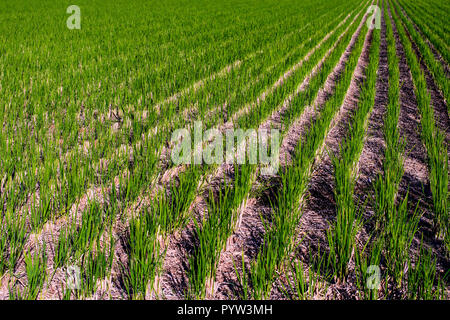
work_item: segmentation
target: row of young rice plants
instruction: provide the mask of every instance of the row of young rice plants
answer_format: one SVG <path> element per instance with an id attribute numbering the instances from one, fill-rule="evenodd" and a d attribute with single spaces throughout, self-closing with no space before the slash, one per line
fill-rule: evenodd
<path id="1" fill-rule="evenodd" d="M 127 294 L 130 299 L 145 299 L 149 285 L 153 289 L 155 279 L 162 265 L 164 257 L 164 252 L 161 252 L 161 244 L 158 235 L 159 228 L 165 228 L 169 225 L 164 224 L 164 215 L 157 215 L 145 208 L 143 212 L 139 212 L 139 215 L 130 220 L 128 231 L 128 262 L 127 266 L 122 266 L 122 278 Z"/>
<path id="2" fill-rule="evenodd" d="M 401 0 L 399 3 L 403 8 L 407 14 L 423 33 L 433 45 L 434 47 L 445 60 L 448 65 L 450 62 L 450 58 L 448 46 L 448 42 L 445 42 L 443 38 L 439 36 L 439 32 L 434 25 L 430 24 L 428 20 L 412 3 Z"/>
<path id="3" fill-rule="evenodd" d="M 25 220 L 19 217 L 16 217 L 12 211 L 6 211 L 4 214 L 0 215 L 0 220 L 1 224 L 0 229 L 0 273 L 3 274 L 7 270 L 13 270 L 23 252 L 24 244 L 24 239 L 27 232 L 25 222 Z"/>
<path id="4" fill-rule="evenodd" d="M 385 4 L 384 9 L 384 18 L 386 22 L 386 33 L 387 37 L 389 77 L 388 104 L 384 124 L 384 136 L 386 143 L 385 157 L 383 165 L 383 174 L 379 174 L 374 184 L 375 195 L 374 200 L 374 208 L 376 216 L 376 223 L 373 237 L 376 239 L 370 239 L 362 250 L 358 250 L 356 256 L 359 267 L 361 291 L 363 291 L 366 298 L 378 299 L 379 288 L 370 288 L 363 285 L 363 281 L 367 281 L 367 269 L 369 265 L 380 265 L 381 258 L 384 257 L 387 269 L 387 274 L 395 285 L 400 286 L 404 277 L 405 266 L 409 260 L 409 249 L 418 227 L 419 217 L 416 209 L 411 216 L 408 206 L 408 194 L 396 204 L 399 183 L 403 175 L 403 163 L 404 141 L 400 140 L 397 124 L 399 115 L 399 85 L 399 62 L 395 48 L 395 42 L 392 29 Z M 388 284 L 389 278 L 386 278 L 385 292 L 388 296 Z"/>
<path id="5" fill-rule="evenodd" d="M 97 289 L 98 282 L 110 275 L 112 267 L 114 252 L 115 240 L 112 230 L 113 226 L 118 210 L 117 205 L 113 204 L 109 205 L 101 204 L 95 200 L 90 200 L 82 214 L 78 223 L 76 216 L 69 217 L 68 223 L 60 229 L 58 237 L 53 240 L 57 243 L 54 260 L 54 271 L 52 275 L 61 267 L 68 266 L 76 266 L 80 268 L 80 280 L 79 287 L 74 291 L 67 287 L 63 295 L 67 300 L 73 295 L 78 298 L 85 298 L 94 294 Z"/>
<path id="6" fill-rule="evenodd" d="M 231 235 L 234 230 L 235 223 L 237 218 L 236 211 L 242 204 L 243 200 L 251 189 L 252 182 L 252 178 L 256 172 L 257 166 L 245 165 L 241 167 L 241 174 L 239 174 L 239 168 L 235 166 L 235 171 L 236 175 L 233 188 L 226 185 L 223 191 L 221 190 L 217 204 L 209 205 L 212 209 L 207 220 L 204 220 L 203 228 L 197 227 L 197 233 L 199 237 L 199 245 L 190 260 L 191 267 L 189 276 L 190 282 L 190 291 L 187 296 L 199 298 L 205 298 L 207 288 L 214 290 L 213 286 L 218 260 L 227 240 Z M 256 112 L 258 121 L 252 121 L 249 125 L 248 121 L 242 123 L 246 127 L 250 127 L 257 125 L 262 122 L 261 114 Z M 216 233 L 210 230 L 218 228 L 222 231 Z M 296 80 L 295 86 L 302 81 L 302 78 Z M 215 201 L 212 194 L 208 202 Z M 236 200 L 236 193 L 240 195 Z M 274 102 L 270 105 L 277 105 Z M 216 246 L 216 241 L 220 244 Z M 219 206 L 220 210 L 215 209 Z M 342 33 L 335 33 L 339 35 Z M 228 191 L 233 190 L 233 192 Z"/>
<path id="7" fill-rule="evenodd" d="M 234 173 L 233 182 L 228 182 L 225 178 L 216 198 L 211 189 L 207 200 L 208 208 L 208 217 L 203 217 L 201 224 L 194 220 L 198 240 L 198 244 L 189 259 L 189 264 L 190 268 L 188 272 L 189 288 L 186 294 L 187 298 L 203 299 L 209 294 L 214 295 L 214 286 L 216 271 L 218 265 L 221 252 L 226 246 L 227 239 L 232 235 L 237 225 L 240 213 L 240 207 L 244 199 L 250 191 L 252 187 L 252 177 L 254 173 L 256 165 L 248 164 L 238 165 L 234 163 Z"/>
<path id="8" fill-rule="evenodd" d="M 443 134 L 436 126 L 435 121 L 434 114 L 430 99 L 430 95 L 427 91 L 427 86 L 424 74 L 420 67 L 419 62 L 412 48 L 412 45 L 407 36 L 404 28 L 396 11 L 392 9 L 391 13 L 404 48 L 408 64 L 410 68 L 414 85 L 414 90 L 418 103 L 418 107 L 420 115 L 421 131 L 421 137 L 427 151 L 429 172 L 430 172 L 430 185 L 433 201 L 434 217 L 434 225 L 437 237 L 443 239 L 448 252 L 450 247 L 448 202 L 448 161 L 447 148 Z"/>
<path id="9" fill-rule="evenodd" d="M 442 39 L 447 46 L 449 45 L 449 28 L 446 23 L 446 14 L 450 8 L 441 7 L 442 1 L 415 1 L 410 3 L 410 7 L 414 8 L 417 14 L 427 21 L 428 26 L 435 32 L 440 39 Z"/>
<path id="10" fill-rule="evenodd" d="M 238 277 L 241 282 L 243 299 L 251 298 L 258 299 L 269 297 L 274 279 L 276 269 L 280 267 L 293 247 L 292 235 L 298 226 L 301 215 L 301 211 L 298 205 L 306 190 L 313 160 L 322 142 L 325 138 L 334 115 L 342 102 L 350 82 L 351 77 L 363 45 L 367 28 L 362 28 L 352 51 L 345 69 L 336 85 L 334 94 L 324 105 L 318 118 L 311 126 L 307 132 L 303 141 L 296 148 L 291 165 L 285 168 L 281 174 L 282 186 L 276 195 L 273 218 L 271 225 L 267 225 L 262 245 L 255 261 L 251 262 L 247 276 L 244 262 L 242 268 L 242 276 L 238 272 Z M 321 72 L 316 77 L 323 81 L 311 81 L 309 93 L 315 92 L 315 94 L 307 94 L 305 98 L 293 102 L 292 106 L 308 101 L 309 97 L 314 97 L 328 75 Z M 355 27 L 343 39 L 328 61 L 331 66 L 336 65 L 354 31 Z M 328 73 L 332 69 L 323 67 Z"/>
<path id="11" fill-rule="evenodd" d="M 76 218 L 72 217 L 68 224 L 60 229 L 58 237 L 53 239 L 55 246 L 53 261 L 54 272 L 47 278 L 47 262 L 45 240 L 40 247 L 36 247 L 34 254 L 26 253 L 25 258 L 26 273 L 28 286 L 20 289 L 19 281 L 15 279 L 9 283 L 9 299 L 36 299 L 46 280 L 50 283 L 55 273 L 59 267 L 70 266 L 78 266 L 80 270 L 79 286 L 74 293 L 74 297 L 83 298 L 89 297 L 96 291 L 99 280 L 104 279 L 111 272 L 114 246 L 114 239 L 110 234 L 115 212 L 114 206 L 106 208 L 95 201 L 91 201 L 83 212 L 79 226 L 77 226 Z M 66 288 L 63 298 L 70 298 L 73 289 Z M 12 272 L 11 276 L 16 277 Z"/>
<path id="12" fill-rule="evenodd" d="M 358 174 L 356 165 L 359 160 L 364 144 L 364 139 L 368 121 L 370 115 L 374 105 L 376 88 L 375 85 L 377 79 L 380 45 L 380 30 L 374 29 L 371 35 L 372 38 L 369 53 L 369 63 L 365 70 L 365 78 L 362 84 L 357 108 L 352 115 L 351 123 L 348 128 L 348 133 L 341 144 L 339 152 L 330 154 L 333 167 L 335 184 L 334 195 L 336 206 L 336 220 L 327 231 L 327 235 L 329 250 L 328 262 L 334 273 L 337 278 L 344 280 L 348 273 L 348 265 L 352 257 L 356 243 L 356 235 L 361 224 L 361 215 L 358 211 L 359 204 L 355 203 L 354 194 L 357 175 Z"/>
<path id="13" fill-rule="evenodd" d="M 361 249 L 355 248 L 355 258 L 358 275 L 356 280 L 363 299 L 378 299 L 379 293 L 379 288 L 366 286 L 369 272 L 368 268 L 372 265 L 380 265 L 385 240 L 389 244 L 389 237 L 404 236 L 407 241 L 400 241 L 394 238 L 390 246 L 396 253 L 400 253 L 398 266 L 405 261 L 402 257 L 408 252 L 406 248 L 400 246 L 405 246 L 414 234 L 390 232 L 401 222 L 408 226 L 408 220 L 402 222 L 401 218 L 406 218 L 403 210 L 397 216 L 396 198 L 400 181 L 403 175 L 403 161 L 404 143 L 400 138 L 398 123 L 400 113 L 399 60 L 397 56 L 394 36 L 387 12 L 386 5 L 384 2 L 383 9 L 384 20 L 386 24 L 386 34 L 389 76 L 388 101 L 386 108 L 383 130 L 383 134 L 386 145 L 383 166 L 383 173 L 379 173 L 374 183 L 374 199 L 373 206 L 376 217 L 374 234 Z M 416 231 L 412 228 L 406 227 L 406 231 Z M 391 260 L 388 265 L 392 266 L 396 263 Z M 411 223 L 415 223 L 414 218 Z M 407 208 L 403 206 L 399 208 Z"/>
<path id="14" fill-rule="evenodd" d="M 33 231 L 50 218 L 50 213 L 55 211 L 54 207 L 61 207 L 60 202 L 64 201 L 63 209 L 67 210 L 76 199 L 76 195 L 80 194 L 87 186 L 87 181 L 98 181 L 99 179 L 96 174 L 92 174 L 92 171 L 89 165 L 92 161 L 87 161 L 83 156 L 76 154 L 68 161 L 64 161 L 60 160 L 60 165 L 56 167 L 62 177 L 58 185 L 58 194 L 60 199 L 55 199 L 53 196 L 55 188 L 52 184 L 46 177 L 53 177 L 50 179 L 54 180 L 54 174 L 48 171 L 54 169 L 50 162 L 44 173 L 44 178 L 40 182 L 40 194 L 38 207 L 34 207 L 32 211 L 32 219 L 33 223 L 32 227 Z M 12 212 L 18 207 L 17 202 L 13 201 L 5 201 Z M 154 144 L 150 145 L 148 142 L 143 144 L 139 150 L 154 150 Z M 36 175 L 28 175 L 32 180 L 28 185 L 32 186 L 37 184 Z M 153 157 L 146 157 L 142 154 L 136 154 L 142 158 L 153 159 Z M 16 186 L 11 184 L 10 190 L 14 190 Z M 165 141 L 160 136 L 159 142 Z M 70 172 L 66 172 L 66 168 L 70 168 Z M 21 194 L 26 196 L 26 191 Z M 128 153 L 124 159 L 128 159 Z M 91 144 L 94 145 L 94 139 Z M 49 206 L 52 201 L 52 207 Z M 119 169 L 119 165 L 115 168 Z M 101 148 L 99 148 L 102 154 Z M 128 162 L 124 160 L 122 162 Z"/>
<path id="15" fill-rule="evenodd" d="M 408 32 L 412 40 L 416 44 L 420 51 L 422 58 L 430 71 L 436 83 L 442 92 L 443 96 L 446 101 L 449 101 L 449 79 L 448 79 L 442 64 L 437 60 L 435 58 L 430 48 L 423 38 L 416 30 L 411 22 L 403 13 L 400 7 L 397 2 L 393 2 L 395 9 L 403 22 L 403 24 Z"/>
<path id="16" fill-rule="evenodd" d="M 26 253 L 24 258 L 25 262 L 25 267 L 27 278 L 27 285 L 21 290 L 16 286 L 9 286 L 9 293 L 10 299 L 19 300 L 36 300 L 38 296 L 44 285 L 46 277 L 47 258 L 46 254 L 45 241 L 42 246 L 34 248 L 34 253 L 28 252 Z"/>

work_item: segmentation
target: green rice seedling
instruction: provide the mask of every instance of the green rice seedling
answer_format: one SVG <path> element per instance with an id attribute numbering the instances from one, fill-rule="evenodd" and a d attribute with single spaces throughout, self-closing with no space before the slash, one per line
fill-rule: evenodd
<path id="1" fill-rule="evenodd" d="M 368 119 L 374 104 L 375 94 L 375 86 L 377 75 L 379 57 L 380 37 L 380 32 L 376 30 L 372 34 L 372 42 L 370 48 L 369 63 L 365 71 L 366 78 L 361 88 L 360 99 L 358 104 L 358 108 L 353 115 L 346 140 L 341 144 L 339 155 L 333 154 L 330 155 L 334 170 L 335 183 L 334 196 L 336 203 L 336 221 L 327 232 L 327 237 L 330 250 L 328 262 L 332 265 L 338 278 L 343 279 L 347 276 L 347 267 L 355 248 L 355 237 L 362 223 L 361 216 L 357 211 L 357 207 L 354 201 L 354 192 L 357 174 L 355 167 L 364 146 L 364 138 Z"/>
<path id="2" fill-rule="evenodd" d="M 85 254 L 82 259 L 82 264 L 83 270 L 81 275 L 80 288 L 77 292 L 79 297 L 87 297 L 92 295 L 97 289 L 97 282 L 102 279 L 106 278 L 111 269 L 112 265 L 112 261 L 114 253 L 114 238 L 110 237 L 109 246 L 106 246 L 102 249 L 99 243 L 98 244 L 94 251 L 90 251 Z"/>
<path id="3" fill-rule="evenodd" d="M 244 300 L 249 300 L 250 296 L 251 289 L 246 270 L 245 266 L 244 251 L 245 250 L 242 250 L 241 259 L 241 268 L 242 272 L 239 272 L 236 265 L 235 261 L 233 259 L 233 265 L 236 276 L 240 285 L 240 291 L 238 294 L 239 297 Z"/>
<path id="4" fill-rule="evenodd" d="M 378 300 L 381 288 L 381 274 L 377 275 L 375 270 L 372 268 L 377 268 L 380 270 L 382 255 L 382 251 L 384 247 L 384 241 L 383 236 L 373 241 L 368 240 L 362 249 L 356 248 L 355 253 L 356 279 L 357 286 L 360 292 L 361 299 L 370 300 Z M 377 276 L 380 276 L 378 279 Z"/>
<path id="5" fill-rule="evenodd" d="M 2 215 L 0 215 L 0 275 L 3 275 L 8 265 L 7 263 L 8 237 L 6 223 L 3 222 L 4 219 Z"/>
<path id="6" fill-rule="evenodd" d="M 24 293 L 20 290 L 16 284 L 11 287 L 8 288 L 9 294 L 9 299 L 12 300 L 26 300 L 26 293 Z"/>
<path id="7" fill-rule="evenodd" d="M 26 272 L 28 281 L 28 285 L 26 291 L 26 299 L 31 300 L 36 300 L 40 291 L 43 287 L 47 272 L 47 263 L 46 248 L 45 241 L 43 246 L 33 254 L 29 252 L 25 254 L 25 260 Z"/>
<path id="8" fill-rule="evenodd" d="M 420 216 L 417 211 L 417 206 L 412 215 L 409 214 L 408 205 L 408 193 L 401 203 L 391 211 L 387 212 L 386 221 L 384 228 L 384 237 L 385 241 L 384 254 L 386 260 L 387 270 L 393 281 L 399 288 L 402 284 L 405 276 L 404 272 L 406 264 L 407 264 L 409 255 L 409 249 L 417 231 Z"/>
<path id="9" fill-rule="evenodd" d="M 434 257 L 431 249 L 425 249 L 421 241 L 417 260 L 413 266 L 411 259 L 408 259 L 408 270 L 407 293 L 408 299 L 413 299 L 433 300 L 443 298 L 445 297 L 445 289 L 441 280 L 436 277 L 436 257 Z"/>
<path id="10" fill-rule="evenodd" d="M 105 222 L 104 212 L 102 206 L 96 201 L 91 201 L 83 212 L 81 219 L 82 220 L 80 225 L 77 229 L 76 233 L 71 235 L 73 242 L 73 249 L 76 253 L 76 259 L 78 259 L 84 252 L 93 250 L 100 236 L 104 230 L 105 225 L 104 220 Z"/>
<path id="11" fill-rule="evenodd" d="M 27 234 L 25 221 L 22 217 L 18 216 L 14 216 L 12 212 L 7 211 L 5 217 L 6 227 L 8 238 L 9 249 L 8 260 L 8 268 L 11 273 L 14 272 L 15 267 L 18 261 L 22 255 L 24 246 L 27 239 Z"/>
<path id="12" fill-rule="evenodd" d="M 353 254 L 355 246 L 355 237 L 361 225 L 361 216 L 355 209 L 351 207 L 350 203 L 348 202 L 349 207 L 338 212 L 336 222 L 327 232 L 328 245 L 330 249 L 328 263 L 335 271 L 337 277 L 344 280 L 348 273 L 348 264 Z M 342 199 L 338 201 L 344 200 Z"/>
<path id="13" fill-rule="evenodd" d="M 290 269 L 291 267 L 291 271 L 294 275 L 294 287 L 296 295 L 296 298 L 300 300 L 305 300 L 307 297 L 308 289 L 308 285 L 304 270 L 303 269 L 303 264 L 298 262 L 294 264 L 291 264 Z"/>
<path id="14" fill-rule="evenodd" d="M 308 297 L 308 282 L 307 275 L 303 269 L 304 265 L 300 262 L 290 262 L 292 263 L 285 268 L 292 274 L 293 281 L 291 282 L 289 278 L 287 278 L 288 286 L 287 286 L 292 293 L 291 295 L 286 288 L 282 285 L 283 289 L 282 290 L 285 296 L 288 298 L 299 300 L 306 300 Z"/>
<path id="15" fill-rule="evenodd" d="M 432 191 L 433 199 L 433 206 L 435 209 L 436 214 L 434 218 L 434 224 L 436 232 L 438 238 L 443 239 L 448 239 L 450 230 L 449 201 L 448 184 L 449 186 L 448 171 L 448 157 L 447 150 L 445 147 L 445 137 L 440 133 L 434 136 L 434 142 L 426 149 L 430 155 L 430 161 L 435 162 L 430 164 L 430 171 L 429 175 L 430 181 L 430 187 Z"/>
<path id="16" fill-rule="evenodd" d="M 76 223 L 75 219 L 70 219 L 68 225 L 61 227 L 58 237 L 57 242 L 57 246 L 56 246 L 54 259 L 55 269 L 61 267 L 67 263 L 73 249 L 74 243 L 73 244 L 74 239 L 73 238 L 76 233 Z"/>
<path id="17" fill-rule="evenodd" d="M 168 232 L 179 228 L 185 226 L 189 218 L 187 215 L 190 205 L 195 199 L 198 188 L 199 180 L 202 174 L 202 171 L 200 167 L 194 165 L 188 167 L 187 172 L 180 174 L 178 185 L 173 182 L 170 186 L 170 203 L 168 212 L 164 215 L 160 216 L 164 231 Z M 162 222 L 164 218 L 167 222 Z"/>
<path id="18" fill-rule="evenodd" d="M 129 228 L 128 249 L 129 258 L 127 267 L 123 266 L 123 281 L 129 298 L 134 299 L 144 299 L 147 293 L 147 286 L 153 287 L 153 282 L 159 271 L 164 256 L 160 252 L 160 244 L 157 236 L 158 224 L 157 217 L 146 209 L 139 218 L 133 218 L 130 222 Z"/>
<path id="19" fill-rule="evenodd" d="M 62 300 L 70 300 L 71 298 L 72 290 L 68 288 L 66 288 L 62 290 L 63 294 L 61 301 Z M 63 285 L 60 286 L 63 287 Z"/>
<path id="20" fill-rule="evenodd" d="M 223 187 L 219 190 L 219 194 L 216 200 L 211 190 L 208 200 L 208 218 L 202 221 L 201 226 L 195 221 L 196 229 L 199 243 L 194 253 L 190 258 L 190 269 L 189 274 L 190 286 L 189 297 L 198 298 L 204 298 L 207 293 L 207 287 L 214 291 L 213 283 L 221 252 L 225 249 L 227 240 L 232 234 L 235 228 L 239 215 L 238 210 L 244 199 L 250 191 L 252 186 L 251 179 L 256 168 L 255 165 L 247 164 L 240 165 L 234 164 L 234 178 L 232 184 L 225 180 Z"/>
<path id="21" fill-rule="evenodd" d="M 190 219 L 189 212 L 190 207 L 197 194 L 199 181 L 202 173 L 201 168 L 194 166 L 189 166 L 186 171 L 180 174 L 178 182 L 172 181 L 169 185 L 168 192 L 161 191 L 156 194 L 148 209 L 151 213 L 153 215 L 157 218 L 161 235 L 162 234 L 166 234 L 185 226 Z"/>
<path id="22" fill-rule="evenodd" d="M 444 239 L 444 243 L 446 250 L 447 254 L 448 252 L 447 256 L 450 256 L 450 232 L 447 232 Z M 447 230 L 449 230 L 448 227 Z"/>
<path id="23" fill-rule="evenodd" d="M 322 265 L 320 261 L 313 264 L 308 270 L 307 274 L 304 273 L 302 264 L 294 264 L 292 273 L 293 272 L 295 279 L 294 286 L 296 294 L 296 299 L 303 300 L 310 299 L 314 299 L 315 293 L 326 292 L 326 284 L 321 284 L 322 278 L 326 279 L 327 275 L 326 270 L 323 278 L 321 275 L 323 274 Z"/>
<path id="24" fill-rule="evenodd" d="M 39 199 L 39 204 L 36 203 L 35 193 L 33 194 L 33 198 L 31 206 L 30 223 L 31 221 L 31 229 L 35 231 L 42 227 L 45 222 L 49 220 L 51 211 L 51 200 L 48 195 L 41 192 Z"/>
<path id="25" fill-rule="evenodd" d="M 231 206 L 234 211 L 238 210 L 243 201 L 247 197 L 250 192 L 252 188 L 254 176 L 256 169 L 256 165 L 246 163 L 237 167 L 236 163 L 234 166 L 234 178 L 232 203 Z M 237 212 L 233 212 L 233 223 L 236 224 L 238 216 Z"/>
<path id="26" fill-rule="evenodd" d="M 321 253 L 321 249 L 319 244 L 318 252 L 314 255 L 311 249 L 309 253 L 309 263 L 307 272 L 304 270 L 307 266 L 303 263 L 299 261 L 293 262 L 287 262 L 287 270 L 291 273 L 292 281 L 288 278 L 287 280 L 288 284 L 286 288 L 283 284 L 282 286 L 282 290 L 287 299 L 301 300 L 314 299 L 316 295 L 327 291 L 327 286 L 326 281 L 330 279 L 330 274 L 327 265 L 326 256 Z"/>

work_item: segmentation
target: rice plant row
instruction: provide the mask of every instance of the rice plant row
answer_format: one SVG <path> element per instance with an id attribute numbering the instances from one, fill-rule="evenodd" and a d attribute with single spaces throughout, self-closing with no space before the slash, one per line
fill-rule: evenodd
<path id="1" fill-rule="evenodd" d="M 426 17 L 420 14 L 419 10 L 412 2 L 399 1 L 399 3 L 403 8 L 412 20 L 419 28 L 433 45 L 446 62 L 448 64 L 450 63 L 450 59 L 448 47 L 448 42 L 445 42 L 443 38 L 439 35 L 443 34 L 432 24 L 427 23 Z"/>
<path id="2" fill-rule="evenodd" d="M 411 22 L 403 13 L 400 7 L 397 2 L 394 2 L 393 5 L 405 27 L 414 42 L 418 47 L 420 51 L 422 58 L 431 72 L 436 83 L 442 92 L 444 98 L 447 102 L 449 99 L 449 81 L 446 74 L 442 64 L 437 60 L 435 58 L 430 48 L 419 33 L 416 30 Z"/>
<path id="3" fill-rule="evenodd" d="M 395 9 L 395 6 L 390 2 L 391 13 L 404 48 L 409 67 L 410 67 L 414 85 L 414 90 L 418 103 L 418 107 L 421 117 L 420 121 L 421 125 L 421 137 L 427 151 L 428 161 L 428 165 L 430 172 L 430 184 L 433 201 L 434 215 L 433 219 L 437 237 L 445 240 L 447 250 L 449 247 L 449 240 L 448 231 L 449 227 L 448 206 L 448 159 L 447 148 L 443 134 L 436 126 L 433 109 L 431 103 L 424 74 L 420 67 L 419 62 L 412 48 L 412 45 L 406 34 L 406 31 Z"/>
<path id="4" fill-rule="evenodd" d="M 380 32 L 375 29 L 371 35 L 372 39 L 369 52 L 369 62 L 364 72 L 366 77 L 362 83 L 357 108 L 352 115 L 351 122 L 348 128 L 348 133 L 341 144 L 338 154 L 331 154 L 331 161 L 333 166 L 335 183 L 334 196 L 336 204 L 336 220 L 327 231 L 327 237 L 330 251 L 328 262 L 330 266 L 338 278 L 345 279 L 348 273 L 348 266 L 355 248 L 356 235 L 361 223 L 361 212 L 358 211 L 361 204 L 355 203 L 354 195 L 356 180 L 358 172 L 356 166 L 361 154 L 364 144 L 364 140 L 368 119 L 374 105 L 375 95 L 376 90 L 375 85 L 377 76 L 380 46 Z"/>
<path id="5" fill-rule="evenodd" d="M 243 292 L 247 295 L 242 298 L 249 298 L 260 299 L 269 297 L 276 274 L 276 269 L 280 267 L 294 246 L 293 238 L 294 232 L 297 228 L 301 217 L 300 200 L 305 194 L 312 163 L 320 146 L 325 138 L 332 120 L 343 100 L 351 79 L 364 43 L 365 36 L 367 32 L 367 28 L 362 28 L 348 60 L 344 71 L 337 83 L 332 97 L 325 103 L 319 116 L 307 132 L 303 141 L 296 147 L 292 163 L 281 174 L 282 185 L 276 196 L 272 224 L 267 225 L 263 241 L 256 259 L 250 263 L 248 274 L 244 265 L 242 274 L 238 275 L 241 282 Z M 339 61 L 340 55 L 333 55 L 330 59 L 332 65 Z M 335 51 L 341 54 L 348 42 L 343 40 L 341 50 Z M 353 33 L 348 33 L 344 39 L 348 40 Z M 313 87 L 317 92 L 320 87 L 320 83 L 316 83 L 317 87 Z M 365 21 L 363 17 L 361 24 Z M 326 79 L 323 75 L 319 77 Z"/>

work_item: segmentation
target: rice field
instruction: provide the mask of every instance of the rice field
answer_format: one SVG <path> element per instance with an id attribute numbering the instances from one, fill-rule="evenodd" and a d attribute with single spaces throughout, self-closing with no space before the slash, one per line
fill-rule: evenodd
<path id="1" fill-rule="evenodd" d="M 0 2 L 0 183 L 0 300 L 63 300 L 185 300 L 448 300 L 450 296 L 450 207 L 449 184 L 450 126 L 449 87 L 450 42 L 447 22 L 450 2 L 439 0 L 223 0 L 135 0 L 99 1 L 14 0 Z"/>

